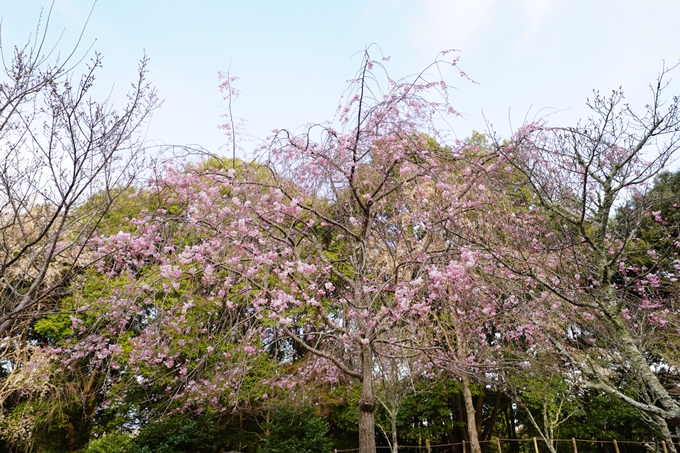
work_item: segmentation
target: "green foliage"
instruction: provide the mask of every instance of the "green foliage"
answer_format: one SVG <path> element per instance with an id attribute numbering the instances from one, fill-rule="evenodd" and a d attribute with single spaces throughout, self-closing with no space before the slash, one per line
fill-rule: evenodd
<path id="1" fill-rule="evenodd" d="M 41 339 L 51 345 L 57 345 L 67 337 L 73 334 L 73 331 L 71 327 L 72 322 L 67 314 L 59 313 L 60 314 L 49 315 L 36 321 L 31 335 L 32 339 Z"/>
<path id="2" fill-rule="evenodd" d="M 149 424 L 142 428 L 134 441 L 135 451 L 141 453 L 182 453 L 187 452 L 218 453 L 228 448 L 220 434 L 220 426 L 217 419 L 210 416 L 194 417 L 179 414 L 171 417 L 163 421 Z"/>
<path id="3" fill-rule="evenodd" d="M 129 435 L 115 430 L 114 432 L 108 433 L 97 439 L 91 440 L 86 448 L 81 453 L 134 453 L 135 451 L 133 440 Z"/>
<path id="4" fill-rule="evenodd" d="M 547 410 L 547 417 L 557 421 L 554 438 L 565 439 L 616 439 L 622 441 L 646 441 L 660 436 L 656 428 L 646 421 L 644 415 L 630 406 L 607 394 L 594 392 L 580 393 L 571 388 L 561 375 L 548 380 L 531 379 L 525 380 L 526 387 L 519 396 L 524 407 L 517 415 L 517 420 L 522 427 L 521 437 L 540 437 L 540 433 L 534 428 L 528 418 L 526 411 L 531 411 L 538 422 L 543 423 L 543 410 Z M 587 451 L 586 445 L 578 451 Z"/>
<path id="5" fill-rule="evenodd" d="M 350 385 L 346 386 L 339 386 L 326 392 L 322 396 L 322 409 L 326 420 L 329 424 L 329 435 L 333 440 L 334 447 L 340 449 L 348 449 L 357 448 L 358 444 L 358 402 L 360 395 L 360 387 L 356 385 Z"/>
<path id="6" fill-rule="evenodd" d="M 568 421 L 561 437 L 568 438 L 572 437 L 584 439 L 612 439 L 634 441 L 643 441 L 660 437 L 655 427 L 645 421 L 645 417 L 632 407 L 609 395 L 597 393 L 588 393 L 582 396 L 583 411 Z"/>
<path id="7" fill-rule="evenodd" d="M 9 451 L 67 452 L 66 435 L 66 417 L 61 408 L 38 399 L 20 402 L 10 409 L 0 413 L 0 439 L 6 442 Z"/>
<path id="8" fill-rule="evenodd" d="M 400 409 L 398 417 L 398 431 L 404 443 L 417 444 L 425 439 L 439 439 L 445 436 L 446 432 L 450 430 L 455 426 L 460 426 L 464 423 L 452 418 L 450 402 L 453 397 L 461 392 L 461 385 L 458 381 L 451 379 L 440 379 L 434 382 L 430 381 L 416 381 L 416 391 L 405 399 Z"/>
<path id="9" fill-rule="evenodd" d="M 332 444 L 328 436 L 329 426 L 327 422 L 310 408 L 298 409 L 290 407 L 281 407 L 275 411 L 268 429 L 267 442 L 263 449 L 259 450 L 259 453 L 327 453 L 332 450 Z"/>
<path id="10" fill-rule="evenodd" d="M 72 317 L 79 318 L 81 328 L 86 329 L 99 322 L 108 309 L 105 303 L 100 303 L 100 299 L 104 299 L 111 295 L 113 291 L 123 291 L 130 282 L 128 278 L 123 275 L 113 278 L 106 277 L 100 274 L 90 267 L 82 274 L 77 277 L 70 287 L 71 295 L 61 299 L 59 313 L 48 315 L 36 321 L 30 334 L 32 340 L 53 345 L 60 345 L 68 338 L 73 337 L 75 333 L 72 328 Z"/>

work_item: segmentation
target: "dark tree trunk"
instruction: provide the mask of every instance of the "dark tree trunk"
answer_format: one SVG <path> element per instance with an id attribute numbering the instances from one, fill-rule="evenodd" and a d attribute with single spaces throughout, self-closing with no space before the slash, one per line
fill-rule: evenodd
<path id="1" fill-rule="evenodd" d="M 483 408 L 485 400 L 485 396 L 484 389 L 482 388 L 479 395 L 475 399 L 475 421 L 478 437 L 483 431 L 483 420 L 484 422 L 483 413 Z"/>
<path id="2" fill-rule="evenodd" d="M 375 415 L 376 403 L 373 386 L 373 352 L 370 345 L 363 345 L 361 353 L 362 378 L 361 387 L 361 395 L 358 406 L 359 430 L 359 453 L 376 453 L 375 430 Z"/>
<path id="3" fill-rule="evenodd" d="M 501 394 L 500 390 L 497 390 L 496 397 L 494 402 L 494 406 L 491 413 L 489 418 L 486 422 L 482 434 L 482 440 L 486 442 L 484 444 L 482 447 L 482 451 L 485 452 L 490 444 L 489 441 L 493 433 L 493 429 L 496 423 L 496 421 L 499 411 L 501 400 Z"/>
<path id="4" fill-rule="evenodd" d="M 506 409 L 505 414 L 508 430 L 508 439 L 517 439 L 517 434 L 515 420 L 516 420 L 514 410 L 510 401 Z M 510 453 L 520 453 L 520 446 L 519 442 L 510 442 Z"/>
<path id="5" fill-rule="evenodd" d="M 95 415 L 100 402 L 100 398 L 97 386 L 99 382 L 100 372 L 94 368 L 86 382 L 83 375 L 81 378 L 83 385 L 83 392 L 84 400 L 82 406 L 77 406 L 72 413 L 68 415 L 67 441 L 68 451 L 73 452 L 77 451 L 86 446 L 89 441 Z"/>

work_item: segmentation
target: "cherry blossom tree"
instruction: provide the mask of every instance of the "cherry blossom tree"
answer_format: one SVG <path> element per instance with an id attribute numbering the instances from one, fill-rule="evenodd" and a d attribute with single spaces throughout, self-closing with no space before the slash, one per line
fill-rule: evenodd
<path id="1" fill-rule="evenodd" d="M 519 364 L 522 357 L 541 340 L 536 329 L 529 320 L 532 312 L 531 304 L 523 304 L 511 294 L 517 290 L 517 285 L 508 284 L 502 270 L 498 268 L 489 255 L 480 251 L 474 251 L 460 245 L 460 253 L 457 259 L 452 257 L 446 266 L 431 269 L 429 283 L 430 297 L 438 301 L 440 309 L 433 321 L 433 334 L 440 339 L 435 362 L 439 368 L 460 381 L 471 451 L 477 453 L 483 451 L 479 440 L 483 434 L 472 392 L 472 384 L 495 387 L 499 392 L 506 387 L 502 376 L 508 373 L 523 373 Z M 453 227 L 449 222 L 447 228 Z"/>
<path id="2" fill-rule="evenodd" d="M 649 182 L 667 166 L 679 145 L 680 135 L 679 97 L 666 97 L 668 70 L 664 70 L 651 88 L 652 100 L 640 114 L 624 103 L 623 92 L 616 90 L 608 98 L 597 94 L 589 103 L 593 117 L 575 127 L 550 127 L 542 123 L 526 125 L 519 130 L 510 142 L 496 145 L 503 163 L 498 171 L 521 176 L 519 183 L 524 187 L 505 197 L 507 209 L 499 202 L 490 221 L 497 224 L 478 225 L 478 234 L 467 236 L 473 244 L 493 256 L 513 280 L 526 282 L 526 288 L 516 296 L 536 307 L 533 323 L 567 361 L 575 379 L 582 379 L 582 385 L 611 394 L 646 414 L 656 423 L 672 450 L 670 424 L 677 426 L 680 419 L 680 404 L 660 380 L 657 372 L 669 366 L 663 356 L 649 347 L 654 336 L 677 329 L 677 298 L 674 292 L 663 290 L 676 279 L 677 269 L 665 265 L 677 258 L 677 247 L 664 249 L 673 256 L 662 257 L 653 249 L 635 247 L 637 232 L 644 219 L 651 215 L 660 224 L 665 221 L 645 198 Z M 638 396 L 633 397 L 623 392 L 616 383 L 624 376 L 637 384 Z M 616 208 L 636 199 L 635 207 L 616 221 Z M 652 265 L 642 265 L 636 257 L 641 251 L 651 259 Z"/>
<path id="3" fill-rule="evenodd" d="M 522 372 L 518 365 L 530 349 L 544 339 L 532 320 L 539 308 L 533 302 L 521 300 L 517 295 L 527 290 L 527 282 L 518 279 L 489 252 L 486 240 L 477 244 L 473 239 L 487 230 L 497 234 L 499 228 L 495 223 L 497 210 L 508 208 L 503 193 L 512 193 L 517 175 L 503 171 L 504 160 L 492 151 L 492 146 L 482 134 L 476 133 L 459 148 L 457 165 L 446 169 L 447 182 L 440 182 L 440 187 L 446 188 L 434 202 L 438 205 L 435 224 L 439 225 L 440 242 L 447 245 L 449 252 L 428 268 L 427 285 L 430 299 L 438 309 L 431 311 L 432 332 L 437 347 L 432 360 L 439 368 L 460 381 L 467 424 L 467 437 L 473 452 L 478 453 L 482 451 L 480 439 L 484 434 L 472 392 L 473 384 L 494 387 L 500 392 L 505 386 L 502 377 L 505 373 Z"/>
<path id="4" fill-rule="evenodd" d="M 440 239 L 429 199 L 435 196 L 442 173 L 455 162 L 455 150 L 438 145 L 441 138 L 433 121 L 435 115 L 452 113 L 446 100 L 437 104 L 425 97 L 437 90 L 446 97 L 448 87 L 442 82 L 429 82 L 423 73 L 412 81 L 387 81 L 387 91 L 381 91 L 377 78 L 382 67 L 366 54 L 360 71 L 347 95 L 347 104 L 339 109 L 338 130 L 331 125 L 313 125 L 300 136 L 280 130 L 267 150 L 275 181 L 262 205 L 253 206 L 255 218 L 266 235 L 268 275 L 275 276 L 276 283 L 262 284 L 256 304 L 260 316 L 275 323 L 271 340 L 286 337 L 311 355 L 308 365 L 318 373 L 325 369 L 331 379 L 336 371 L 360 381 L 359 420 L 360 452 L 375 452 L 374 414 L 376 407 L 374 376 L 376 368 L 375 357 L 383 355 L 397 356 L 413 352 L 420 341 L 431 303 L 426 290 L 427 268 L 450 250 Z"/>
<path id="5" fill-rule="evenodd" d="M 442 191 L 455 200 L 466 184 L 453 184 L 442 176 L 457 163 L 456 148 L 439 145 L 445 140 L 435 125 L 434 117 L 456 113 L 448 106 L 448 86 L 440 80 L 429 81 L 425 72 L 411 80 L 393 81 L 385 75 L 383 66 L 365 54 L 358 75 L 346 95 L 346 103 L 337 112 L 336 124 L 312 125 L 301 134 L 278 130 L 257 161 L 247 165 L 235 159 L 213 159 L 209 165 L 188 166 L 180 170 L 168 169 L 145 190 L 159 198 L 158 208 L 134 220 L 135 230 L 103 239 L 98 254 L 110 257 L 100 270 L 110 276 L 125 275 L 131 284 L 98 302 L 112 307 L 105 314 L 112 332 L 79 340 L 72 347 L 90 351 L 117 342 L 121 332 L 135 324 L 143 329 L 125 342 L 132 347 L 124 360 L 132 372 L 163 383 L 168 397 L 184 402 L 181 408 L 231 404 L 261 356 L 275 358 L 280 364 L 299 362 L 296 377 L 280 373 L 261 380 L 263 385 L 296 386 L 296 381 L 308 379 L 335 381 L 340 374 L 360 382 L 359 437 L 361 452 L 375 452 L 375 357 L 421 357 L 424 373 L 434 365 L 418 352 L 431 346 L 429 311 L 433 302 L 427 293 L 428 270 L 451 252 L 436 213 L 440 206 L 427 200 L 441 198 Z M 121 351 L 107 346 L 106 361 L 123 362 Z M 439 60 L 430 69 L 437 69 L 453 63 Z M 147 315 L 139 319 L 139 310 L 145 307 Z"/>
<path id="6" fill-rule="evenodd" d="M 241 286 L 244 282 L 238 268 L 245 249 L 235 238 L 242 211 L 235 210 L 231 197 L 225 204 L 223 194 L 233 189 L 227 178 L 200 177 L 213 171 L 209 162 L 199 168 L 192 166 L 178 170 L 167 168 L 162 179 L 154 179 L 148 188 L 124 194 L 132 208 L 127 212 L 131 217 L 118 224 L 118 232 L 109 236 L 99 235 L 89 242 L 86 256 L 97 264 L 71 283 L 72 296 L 61 299 L 61 311 L 36 322 L 33 336 L 44 345 L 16 374 L 6 392 L 8 398 L 25 402 L 35 416 L 25 422 L 30 432 L 55 419 L 65 419 L 69 430 L 66 436 L 69 449 L 75 451 L 87 443 L 95 416 L 108 408 L 128 404 L 128 394 L 135 394 L 132 410 L 140 411 L 140 419 L 175 411 L 201 411 L 213 408 L 234 410 L 250 402 L 253 390 L 265 399 L 268 362 L 259 345 L 252 304 L 248 302 L 249 289 Z M 45 400 L 52 403 L 46 412 L 42 411 Z M 107 230 L 110 225 L 105 221 L 100 227 Z"/>

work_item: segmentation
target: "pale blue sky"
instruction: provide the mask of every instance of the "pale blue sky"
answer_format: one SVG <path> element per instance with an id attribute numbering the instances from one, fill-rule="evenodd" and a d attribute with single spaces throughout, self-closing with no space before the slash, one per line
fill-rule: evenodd
<path id="1" fill-rule="evenodd" d="M 216 152 L 226 139 L 217 126 L 225 107 L 217 88 L 217 71 L 229 69 L 239 78 L 238 87 L 242 92 L 234 112 L 248 120 L 248 132 L 262 138 L 273 128 L 293 128 L 308 122 L 330 120 L 348 80 L 354 75 L 360 60 L 355 54 L 371 43 L 378 43 L 390 60 L 386 66 L 394 78 L 417 73 L 435 58 L 440 49 L 461 49 L 460 67 L 479 84 L 469 83 L 451 73 L 450 82 L 459 88 L 452 95 L 452 105 L 465 115 L 451 124 L 459 139 L 485 127 L 482 112 L 502 134 L 510 133 L 509 118 L 515 128 L 525 119 L 557 109 L 550 121 L 569 125 L 588 113 L 583 104 L 594 88 L 605 92 L 622 85 L 632 105 L 646 103 L 647 84 L 654 80 L 665 58 L 668 65 L 680 60 L 680 1 L 674 0 L 412 0 L 276 1 L 238 0 L 98 0 L 85 33 L 83 51 L 96 40 L 93 47 L 105 56 L 98 83 L 99 93 L 107 94 L 114 85 L 114 97 L 122 94 L 133 78 L 137 62 L 145 50 L 151 59 L 150 76 L 166 103 L 154 116 L 146 138 L 173 144 L 197 144 Z M 50 0 L 0 0 L 3 46 L 23 43 L 34 28 L 41 7 L 49 9 Z M 49 34 L 54 38 L 65 31 L 60 48 L 66 50 L 74 42 L 92 6 L 91 0 L 56 0 Z M 673 75 L 680 83 L 680 70 Z"/>

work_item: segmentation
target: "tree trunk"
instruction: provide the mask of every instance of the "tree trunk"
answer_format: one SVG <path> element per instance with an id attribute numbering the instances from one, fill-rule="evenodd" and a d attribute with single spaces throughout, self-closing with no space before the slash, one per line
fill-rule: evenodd
<path id="1" fill-rule="evenodd" d="M 469 379 L 466 374 L 462 373 L 463 395 L 467 418 L 467 426 L 471 449 L 471 453 L 481 453 L 481 448 L 479 442 L 475 417 L 476 416 L 476 412 L 471 393 Z"/>
<path id="2" fill-rule="evenodd" d="M 390 415 L 391 423 L 391 432 L 392 442 L 391 449 L 393 453 L 398 453 L 399 445 L 398 446 L 397 419 L 397 412 L 393 411 Z"/>
<path id="3" fill-rule="evenodd" d="M 464 406 L 461 401 L 461 397 L 460 393 L 456 393 L 450 396 L 449 402 L 453 423 L 454 421 L 454 426 L 451 431 L 451 437 L 450 444 L 462 444 L 463 441 L 467 440 L 467 432 L 464 427 L 465 419 L 464 412 L 462 408 Z M 455 449 L 457 452 L 462 453 L 460 446 L 456 446 Z"/>
<path id="4" fill-rule="evenodd" d="M 483 409 L 485 398 L 484 390 L 480 388 L 480 394 L 476 396 L 475 401 L 475 423 L 478 436 L 483 433 Z M 484 441 L 483 436 L 480 440 Z"/>
<path id="5" fill-rule="evenodd" d="M 511 439 L 518 439 L 517 428 L 517 420 L 515 410 L 512 405 L 512 402 L 509 402 L 507 414 L 509 418 L 508 419 L 509 426 L 510 430 L 509 433 Z M 520 453 L 520 442 L 510 442 L 510 451 L 513 453 Z"/>
<path id="6" fill-rule="evenodd" d="M 617 298 L 614 289 L 609 283 L 603 292 L 602 310 L 612 323 L 616 331 L 621 349 L 631 367 L 639 376 L 662 408 L 671 415 L 663 417 L 666 420 L 680 417 L 680 406 L 666 390 L 650 367 L 643 353 L 639 348 L 632 336 L 621 313 L 621 303 Z M 613 274 L 612 270 L 608 273 Z"/>
<path id="7" fill-rule="evenodd" d="M 362 375 L 361 390 L 361 395 L 358 406 L 359 432 L 359 453 L 376 453 L 375 430 L 375 415 L 376 403 L 373 386 L 373 352 L 370 344 L 362 345 L 361 356 Z"/>
<path id="8" fill-rule="evenodd" d="M 494 427 L 495 427 L 501 401 L 501 393 L 499 389 L 497 389 L 496 396 L 492 412 L 489 418 L 486 422 L 484 428 L 482 432 L 482 441 L 486 442 L 482 448 L 483 452 L 486 452 L 489 445 L 486 441 L 490 440 Z"/>
<path id="9" fill-rule="evenodd" d="M 675 453 L 677 452 L 671 432 L 669 428 L 666 420 L 660 417 L 654 417 L 657 419 L 657 423 L 660 429 L 662 435 L 666 443 L 666 446 L 671 453 Z"/>
<path id="10" fill-rule="evenodd" d="M 673 398 L 659 380 L 658 376 L 653 372 L 647 360 L 631 335 L 621 316 L 611 286 L 605 292 L 604 312 L 609 318 L 616 329 L 621 350 L 632 368 L 655 398 L 661 408 L 666 411 L 667 416 L 650 413 L 656 420 L 671 453 L 678 453 L 672 441 L 671 433 L 668 424 L 669 419 L 677 418 L 680 414 L 680 405 Z M 613 396 L 621 398 L 617 391 Z M 651 405 L 650 409 L 656 409 L 655 405 Z M 643 406 L 638 409 L 645 410 Z"/>
<path id="11" fill-rule="evenodd" d="M 69 452 L 74 452 L 79 450 L 86 446 L 89 441 L 95 415 L 100 403 L 100 398 L 97 387 L 100 378 L 100 374 L 99 370 L 95 368 L 91 372 L 86 382 L 85 376 L 81 375 L 81 379 L 83 400 L 83 406 L 75 405 L 74 412 L 68 415 L 67 442 Z"/>

